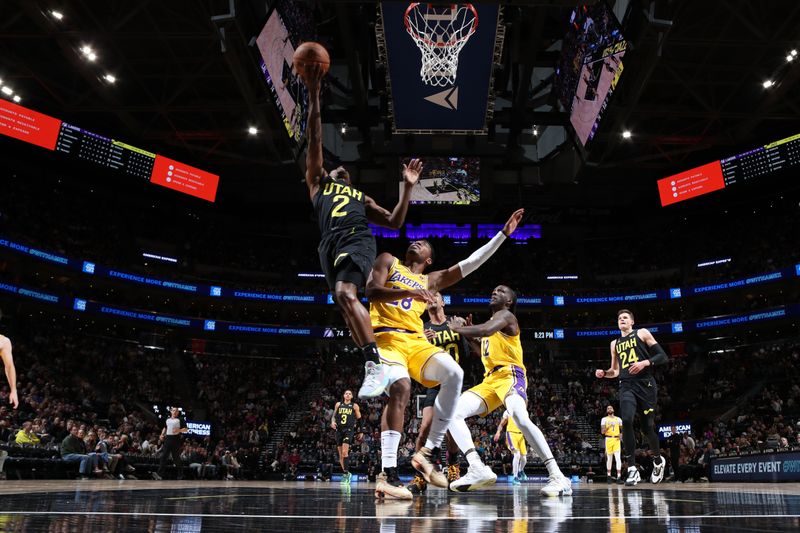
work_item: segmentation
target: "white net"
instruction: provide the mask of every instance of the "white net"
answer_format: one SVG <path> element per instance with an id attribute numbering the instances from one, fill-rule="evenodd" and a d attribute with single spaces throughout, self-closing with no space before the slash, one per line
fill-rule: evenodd
<path id="1" fill-rule="evenodd" d="M 473 4 L 453 4 L 449 6 L 435 6 L 425 3 L 412 3 L 406 13 L 405 24 L 407 30 L 422 53 L 420 75 L 423 82 L 433 86 L 445 86 L 454 84 L 457 73 L 459 53 L 470 37 L 476 31 L 478 20 Z"/>

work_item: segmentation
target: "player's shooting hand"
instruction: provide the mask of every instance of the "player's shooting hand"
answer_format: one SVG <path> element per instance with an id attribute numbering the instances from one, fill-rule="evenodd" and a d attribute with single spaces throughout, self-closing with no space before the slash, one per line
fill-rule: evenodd
<path id="1" fill-rule="evenodd" d="M 515 211 L 508 220 L 504 226 L 502 231 L 507 237 L 511 235 L 515 231 L 521 220 L 524 214 L 524 207 Z"/>
<path id="2" fill-rule="evenodd" d="M 639 361 L 630 365 L 629 370 L 630 375 L 635 375 L 644 370 L 650 364 L 650 360 L 642 360 L 644 361 Z"/>
<path id="3" fill-rule="evenodd" d="M 436 332 L 430 329 L 426 329 L 425 328 L 424 333 L 426 337 L 429 342 L 433 342 L 435 340 L 436 336 Z"/>
<path id="4" fill-rule="evenodd" d="M 605 377 L 605 371 L 602 369 L 596 369 L 595 374 L 596 378 L 601 379 Z"/>
<path id="5" fill-rule="evenodd" d="M 403 164 L 403 172 L 402 172 L 404 183 L 409 186 L 413 186 L 418 182 L 422 169 L 422 162 L 418 159 L 412 159 L 408 165 Z"/>
<path id="6" fill-rule="evenodd" d="M 425 302 L 426 303 L 435 303 L 434 292 L 426 289 L 417 289 L 409 291 L 409 295 L 412 299 Z"/>
<path id="7" fill-rule="evenodd" d="M 318 94 L 320 90 L 321 81 L 325 74 L 322 65 L 315 63 L 310 63 L 305 65 L 303 74 L 299 75 L 306 86 L 309 92 L 313 94 Z"/>

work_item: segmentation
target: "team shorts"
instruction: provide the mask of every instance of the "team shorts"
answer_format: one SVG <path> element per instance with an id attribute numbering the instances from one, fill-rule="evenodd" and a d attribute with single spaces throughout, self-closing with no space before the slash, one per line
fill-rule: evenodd
<path id="1" fill-rule="evenodd" d="M 423 334 L 411 332 L 389 331 L 375 332 L 376 343 L 379 349 L 381 362 L 393 367 L 393 379 L 395 380 L 405 377 L 409 377 L 424 386 L 430 388 L 437 386 L 438 382 L 427 380 L 423 378 L 425 367 L 434 354 L 442 352 L 442 349 L 431 344 Z"/>
<path id="2" fill-rule="evenodd" d="M 512 432 L 506 431 L 506 446 L 512 453 L 518 451 L 524 456 L 527 455 L 527 451 L 526 442 L 524 436 L 521 432 Z"/>
<path id="3" fill-rule="evenodd" d="M 606 455 L 612 455 L 621 451 L 621 443 L 619 437 L 606 437 L 605 442 Z"/>
<path id="4" fill-rule="evenodd" d="M 336 439 L 337 446 L 340 446 L 344 444 L 348 444 L 348 445 L 352 444 L 354 436 L 354 431 L 346 429 L 344 430 L 337 430 Z"/>
<path id="5" fill-rule="evenodd" d="M 483 416 L 492 412 L 503 404 L 506 397 L 514 393 L 518 394 L 527 402 L 527 381 L 525 369 L 515 365 L 501 367 L 492 372 L 478 385 L 467 390 L 480 397 L 484 403 L 485 409 Z"/>
<path id="6" fill-rule="evenodd" d="M 654 378 L 651 376 L 646 378 L 628 379 L 620 382 L 620 391 L 619 398 L 621 411 L 623 403 L 629 403 L 633 402 L 636 406 L 635 411 L 637 410 L 642 414 L 646 415 L 651 413 L 655 410 L 657 403 L 657 384 Z"/>
<path id="7" fill-rule="evenodd" d="M 362 228 L 352 227 L 333 231 L 324 236 L 319 245 L 318 250 L 321 268 L 331 291 L 335 289 L 336 281 L 343 281 L 355 284 L 359 289 L 363 289 L 373 266 L 377 254 L 375 240 L 373 235 L 368 227 Z"/>

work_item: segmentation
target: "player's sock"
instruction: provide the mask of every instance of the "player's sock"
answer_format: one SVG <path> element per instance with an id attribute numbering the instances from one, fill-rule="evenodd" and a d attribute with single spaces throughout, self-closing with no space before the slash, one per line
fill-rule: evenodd
<path id="1" fill-rule="evenodd" d="M 344 473 L 348 473 L 349 471 L 349 457 L 345 457 L 343 460 L 343 469 Z"/>
<path id="2" fill-rule="evenodd" d="M 519 464 L 521 454 L 519 452 L 515 452 L 512 461 L 512 469 L 513 477 L 517 477 L 520 471 Z"/>
<path id="3" fill-rule="evenodd" d="M 381 362 L 379 357 L 379 353 L 376 342 L 370 342 L 360 348 L 364 357 L 365 361 L 372 361 L 379 365 Z"/>
<path id="4" fill-rule="evenodd" d="M 465 455 L 470 467 L 484 465 L 479 455 L 475 449 L 472 448 L 467 451 Z"/>
<path id="5" fill-rule="evenodd" d="M 459 456 L 458 452 L 452 452 L 448 451 L 447 456 L 447 466 L 458 466 L 460 463 Z"/>
<path id="6" fill-rule="evenodd" d="M 398 431 L 388 430 L 381 432 L 381 453 L 382 469 L 397 468 L 397 454 L 401 438 L 401 434 Z"/>
<path id="7" fill-rule="evenodd" d="M 522 477 L 524 478 L 525 476 L 525 467 L 527 463 L 527 456 L 520 453 L 519 466 L 519 470 L 518 474 Z"/>

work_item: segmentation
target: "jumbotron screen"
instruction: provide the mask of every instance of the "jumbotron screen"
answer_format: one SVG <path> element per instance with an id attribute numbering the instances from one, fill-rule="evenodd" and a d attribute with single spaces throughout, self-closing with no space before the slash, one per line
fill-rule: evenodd
<path id="1" fill-rule="evenodd" d="M 737 155 L 713 162 L 661 179 L 657 182 L 662 206 L 670 205 L 728 187 L 737 183 L 800 165 L 800 133 L 742 153 Z"/>
<path id="2" fill-rule="evenodd" d="M 422 173 L 412 192 L 411 199 L 411 204 L 441 204 L 464 205 L 477 205 L 480 201 L 480 159 L 475 157 L 421 157 L 421 161 L 423 166 Z M 403 164 L 408 164 L 412 158 L 401 159 L 401 172 Z M 403 186 L 401 181 L 400 185 L 401 191 Z"/>
<path id="3" fill-rule="evenodd" d="M 562 50 L 556 73 L 556 86 L 561 102 L 570 114 L 570 121 L 581 144 L 585 146 L 595 135 L 612 94 L 615 89 L 623 70 L 622 58 L 627 48 L 627 43 L 622 34 L 620 25 L 613 13 L 604 1 L 591 5 L 581 5 L 571 12 L 569 29 L 562 41 Z"/>
<path id="4" fill-rule="evenodd" d="M 293 56 L 295 48 L 292 42 L 292 37 L 278 12 L 275 8 L 270 15 L 256 42 L 261 58 L 260 65 L 261 69 L 282 119 L 285 128 L 290 138 L 299 143 L 303 137 L 306 123 L 305 116 L 307 105 L 307 93 L 297 74 L 293 72 Z"/>
<path id="5" fill-rule="evenodd" d="M 218 188 L 219 176 L 163 156 L 87 130 L 0 98 L 0 133 L 77 159 L 96 164 L 187 194 L 213 202 Z"/>

